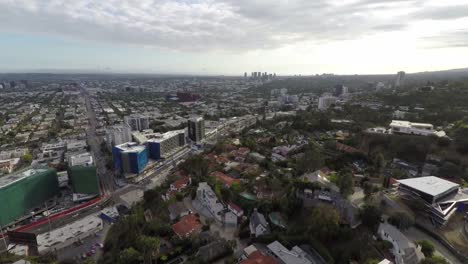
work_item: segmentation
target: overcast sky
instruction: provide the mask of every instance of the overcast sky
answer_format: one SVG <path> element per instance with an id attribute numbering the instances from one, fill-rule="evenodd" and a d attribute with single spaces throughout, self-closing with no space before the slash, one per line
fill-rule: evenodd
<path id="1" fill-rule="evenodd" d="M 237 75 L 252 71 L 273 72 L 280 74 L 298 74 L 333 73 L 341 74 L 384 73 L 395 73 L 400 70 L 410 72 L 468 67 L 468 1 L 462 0 L 217 0 L 0 0 L 0 72 L 40 70 L 61 70 L 160 73 L 220 74 Z"/>

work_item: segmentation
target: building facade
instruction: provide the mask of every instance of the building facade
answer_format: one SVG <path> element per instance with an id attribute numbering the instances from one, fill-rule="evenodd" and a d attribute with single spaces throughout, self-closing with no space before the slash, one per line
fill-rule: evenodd
<path id="1" fill-rule="evenodd" d="M 126 124 L 130 127 L 132 131 L 140 131 L 144 130 L 149 129 L 149 118 L 148 116 L 140 115 L 131 115 L 129 116 L 125 116 L 124 119 L 125 124 Z"/>
<path id="2" fill-rule="evenodd" d="M 193 118 L 189 120 L 188 121 L 188 135 L 191 140 L 195 142 L 201 142 L 205 137 L 205 127 L 204 120 L 201 116 L 197 118 Z"/>
<path id="3" fill-rule="evenodd" d="M 55 170 L 49 169 L 30 169 L 0 178 L 0 225 L 7 225 L 27 213 L 29 209 L 39 206 L 59 193 L 59 189 L 58 178 Z"/>
<path id="4" fill-rule="evenodd" d="M 150 138 L 147 142 L 150 157 L 156 160 L 168 158 L 170 156 L 175 152 L 186 145 L 186 139 L 185 141 L 186 135 L 185 130 L 175 130 L 177 131 L 172 131 L 162 134 L 158 137 Z"/>
<path id="5" fill-rule="evenodd" d="M 148 162 L 148 151 L 146 147 L 133 142 L 129 142 L 114 147 L 112 150 L 114 164 L 114 168 L 116 171 L 116 173 L 131 174 L 139 174 L 143 171 L 146 166 Z"/>

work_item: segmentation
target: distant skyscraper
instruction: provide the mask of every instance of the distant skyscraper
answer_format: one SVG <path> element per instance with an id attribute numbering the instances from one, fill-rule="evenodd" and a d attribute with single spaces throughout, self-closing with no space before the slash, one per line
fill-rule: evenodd
<path id="1" fill-rule="evenodd" d="M 395 87 L 400 87 L 404 86 L 405 79 L 405 75 L 406 75 L 404 71 L 401 71 L 397 73 L 396 81 L 395 82 Z"/>
<path id="2" fill-rule="evenodd" d="M 188 121 L 188 135 L 191 140 L 195 142 L 199 142 L 203 139 L 205 138 L 205 130 L 204 119 L 201 117 L 196 117 L 198 118 L 193 118 L 189 120 Z"/>
<path id="3" fill-rule="evenodd" d="M 244 78 L 247 78 L 248 75 L 246 71 L 244 74 Z"/>
<path id="4" fill-rule="evenodd" d="M 149 120 L 148 116 L 138 115 L 132 115 L 128 116 L 125 116 L 124 118 L 124 122 L 130 127 L 132 131 L 141 131 L 147 129 L 149 129 Z"/>
<path id="5" fill-rule="evenodd" d="M 331 105 L 336 103 L 337 99 L 336 97 L 330 96 L 324 96 L 319 98 L 318 107 L 319 110 L 324 110 L 328 109 Z"/>
<path id="6" fill-rule="evenodd" d="M 336 96 L 340 96 L 348 94 L 348 87 L 345 86 L 341 84 L 335 86 L 335 90 L 334 95 Z"/>

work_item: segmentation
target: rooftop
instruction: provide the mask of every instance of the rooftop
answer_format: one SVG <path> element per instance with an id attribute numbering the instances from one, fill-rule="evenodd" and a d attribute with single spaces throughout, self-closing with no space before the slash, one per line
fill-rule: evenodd
<path id="1" fill-rule="evenodd" d="M 193 233 L 199 233 L 202 229 L 202 225 L 199 219 L 196 215 L 192 214 L 191 214 L 181 218 L 181 220 L 172 226 L 173 231 L 179 236 L 181 237 L 185 237 L 189 236 Z"/>
<path id="2" fill-rule="evenodd" d="M 244 260 L 239 263 L 241 264 L 277 264 L 278 262 L 273 257 L 263 254 L 262 252 L 257 250 L 249 255 L 248 255 L 247 259 Z"/>
<path id="3" fill-rule="evenodd" d="M 151 134 L 155 136 L 149 138 L 148 141 L 153 142 L 160 142 L 171 138 L 179 135 L 180 134 L 185 133 L 185 130 L 173 130 L 175 131 L 170 131 L 163 134 Z"/>
<path id="4" fill-rule="evenodd" d="M 454 183 L 434 176 L 428 176 L 426 177 L 421 177 L 408 179 L 398 180 L 399 183 L 427 194 L 434 196 L 441 194 L 453 188 L 459 187 L 459 184 Z"/>
<path id="5" fill-rule="evenodd" d="M 424 123 L 413 123 L 408 121 L 396 120 L 392 120 L 390 126 L 409 127 L 417 126 L 418 127 L 425 127 L 432 128 L 433 126 L 432 124 Z"/>
<path id="6" fill-rule="evenodd" d="M 133 142 L 128 142 L 120 145 L 117 145 L 116 148 L 118 148 L 124 152 L 140 152 L 145 150 L 145 146 L 139 145 L 137 143 Z"/>
<path id="7" fill-rule="evenodd" d="M 19 181 L 28 177 L 30 177 L 43 172 L 47 171 L 49 169 L 26 169 L 28 170 L 21 171 L 11 174 L 1 177 L 0 178 L 0 188 L 2 188 Z"/>
<path id="8" fill-rule="evenodd" d="M 93 164 L 93 158 L 91 154 L 87 152 L 85 153 L 83 153 L 76 155 L 70 157 L 70 165 L 73 166 L 89 166 Z"/>
<path id="9" fill-rule="evenodd" d="M 285 247 L 279 242 L 275 241 L 273 242 L 267 246 L 269 250 L 275 254 L 278 258 L 286 264 L 312 264 L 312 261 L 307 258 L 307 253 L 300 248 L 296 246 L 291 250 L 289 250 Z"/>

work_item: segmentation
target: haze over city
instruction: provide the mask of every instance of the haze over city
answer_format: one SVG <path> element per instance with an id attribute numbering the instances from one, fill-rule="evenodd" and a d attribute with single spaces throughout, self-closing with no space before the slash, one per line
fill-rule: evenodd
<path id="1" fill-rule="evenodd" d="M 353 0 L 319 1 L 297 0 L 292 1 L 198 0 L 181 0 L 103 1 L 81 0 L 70 1 L 10 0 L 0 0 L 0 72 L 83 72 L 200 74 L 205 75 L 238 75 L 256 70 L 274 72 L 285 75 L 326 73 L 347 74 L 363 74 L 394 73 L 402 69 L 411 72 L 465 68 L 468 60 L 468 4 L 462 0 L 435 1 L 405 0 Z"/>

